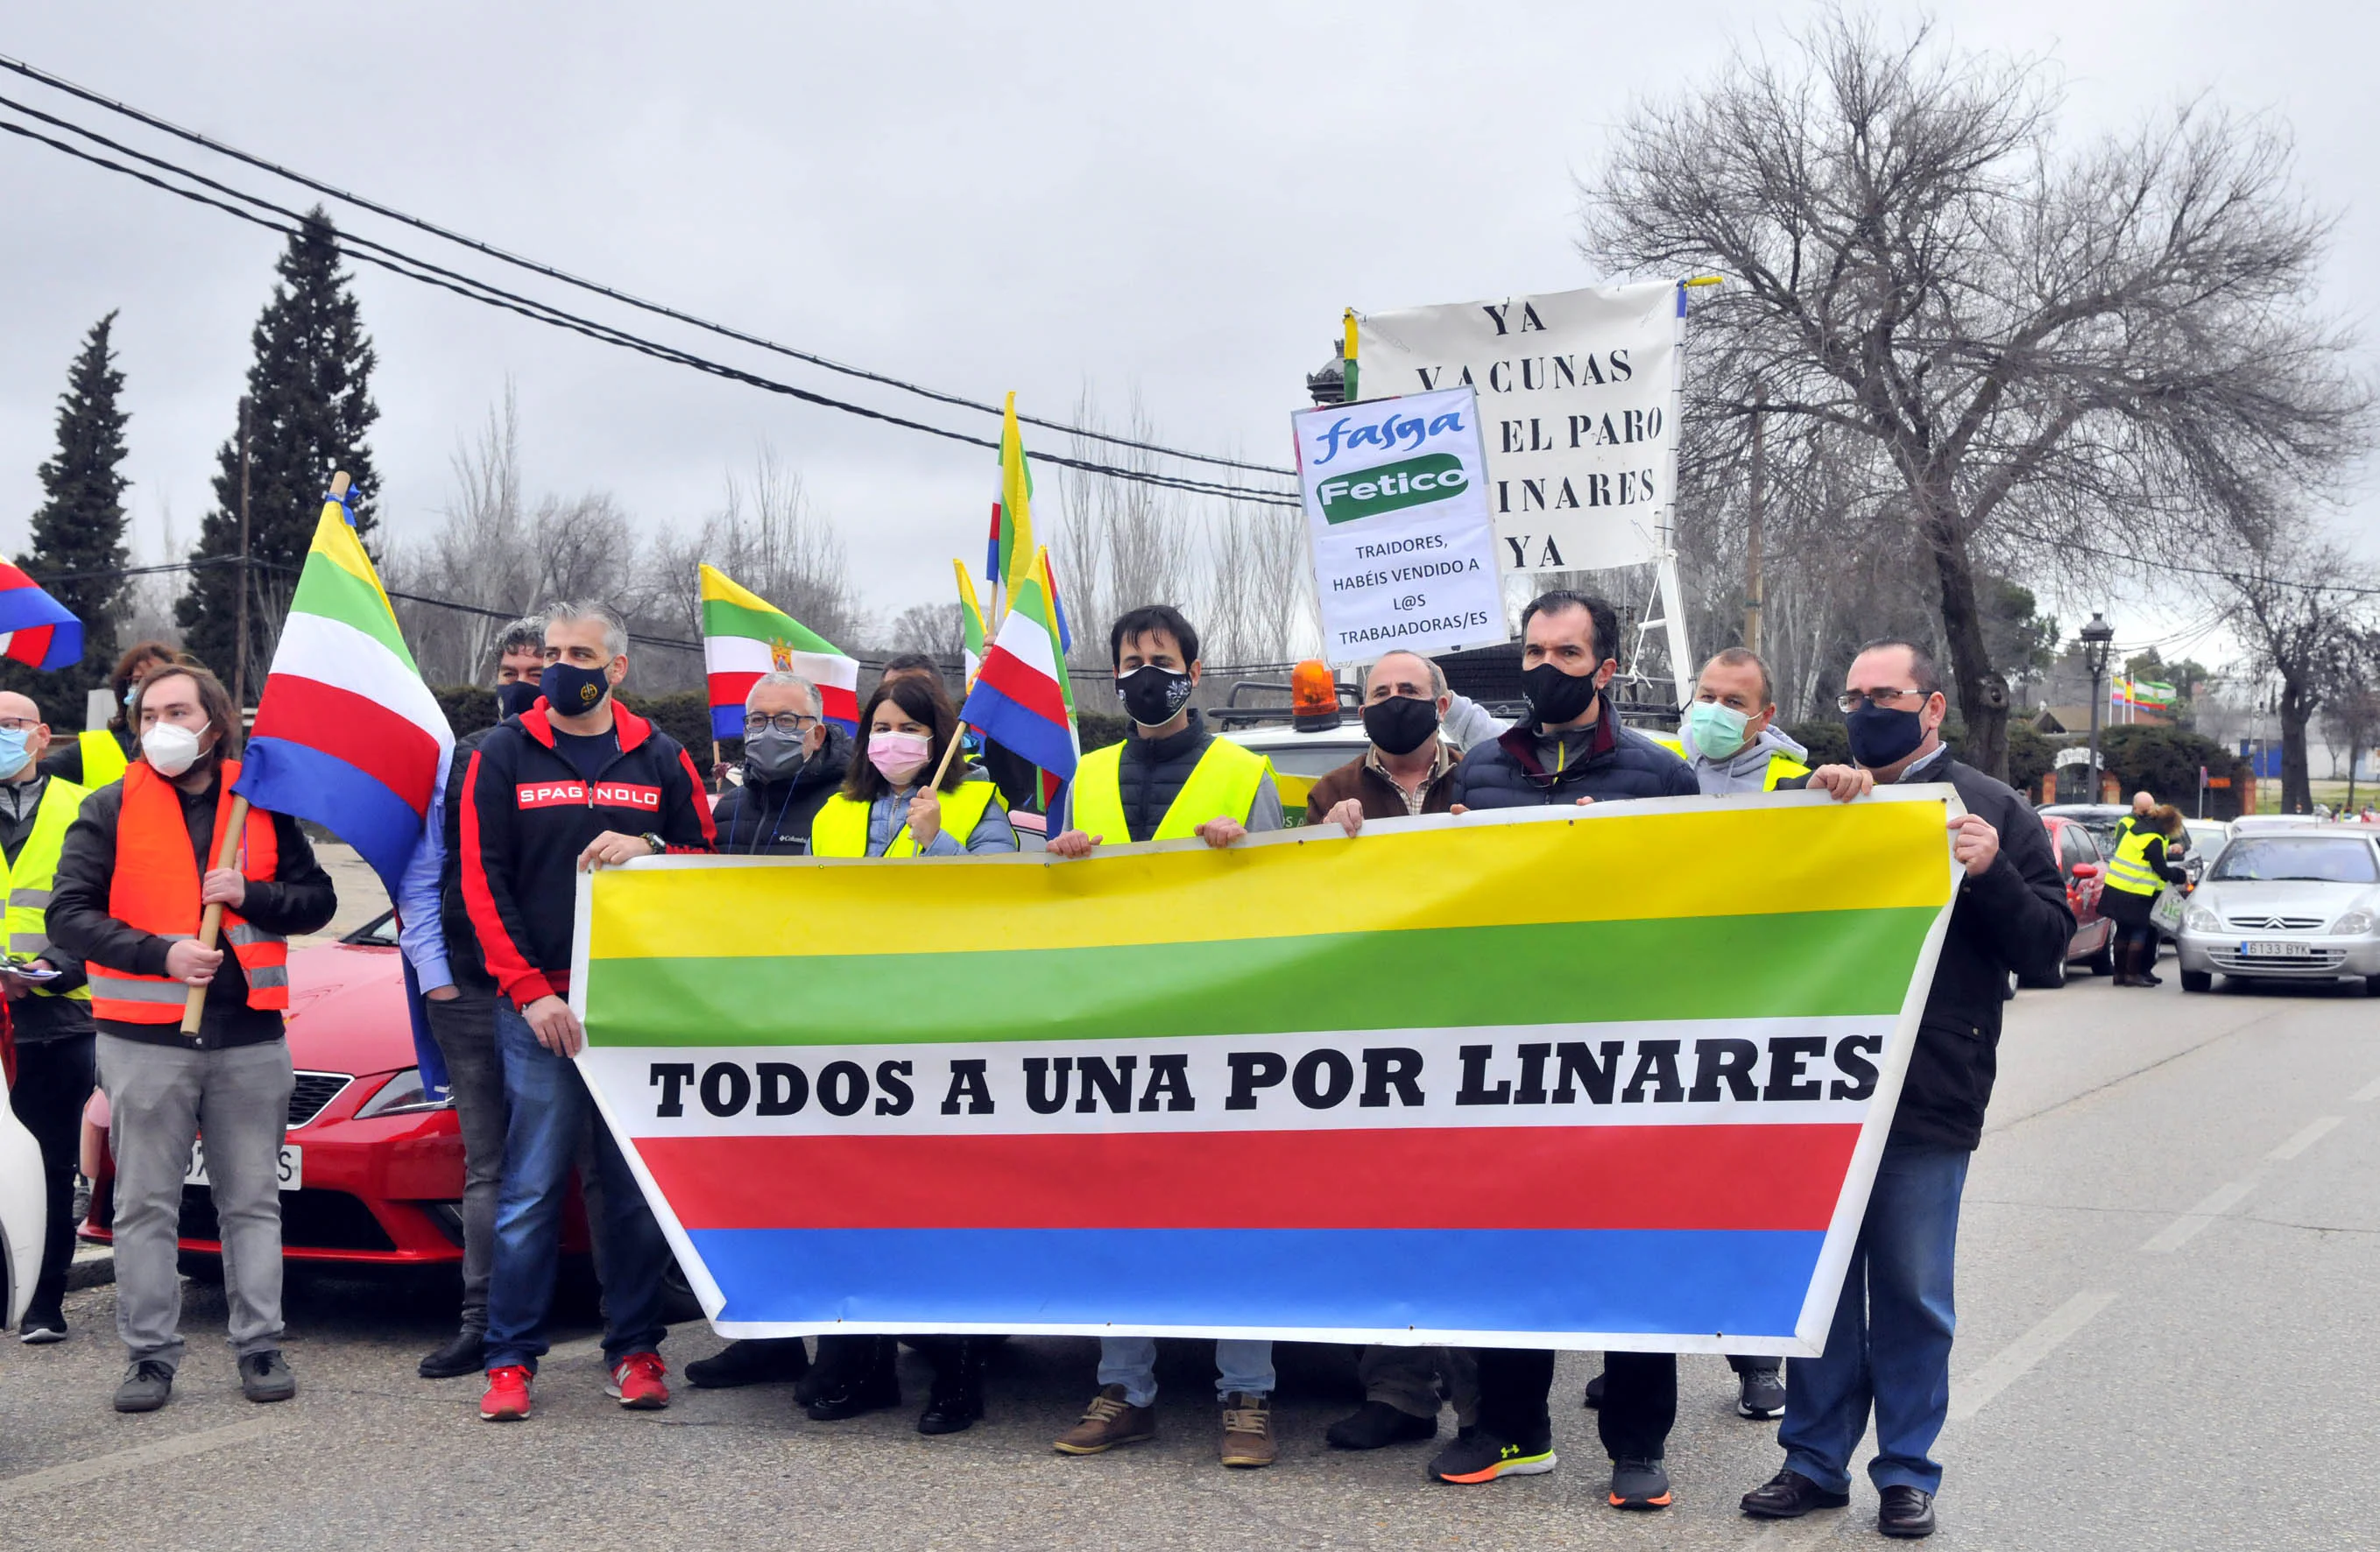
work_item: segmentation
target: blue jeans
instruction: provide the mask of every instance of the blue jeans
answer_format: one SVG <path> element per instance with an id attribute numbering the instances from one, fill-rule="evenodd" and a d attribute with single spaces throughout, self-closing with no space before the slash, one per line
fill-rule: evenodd
<path id="1" fill-rule="evenodd" d="M 494 1251 L 488 1294 L 487 1369 L 519 1364 L 533 1370 L 548 1347 L 543 1329 L 553 1290 L 565 1194 L 593 1103 L 574 1062 L 548 1052 L 513 1003 L 499 998 L 494 1006 L 495 1035 L 509 1109 L 494 1226 Z M 593 1127 L 604 1225 L 595 1243 L 607 1325 L 603 1347 L 607 1365 L 633 1353 L 655 1351 L 667 1332 L 662 1317 L 664 1279 L 672 1253 L 608 1126 Z"/>
<path id="2" fill-rule="evenodd" d="M 1121 1385 L 1126 1388 L 1125 1401 L 1134 1407 L 1152 1404 L 1158 1389 L 1155 1375 L 1156 1339 L 1145 1337 L 1100 1338 L 1100 1360 L 1098 1376 L 1099 1386 Z M 1219 1398 L 1235 1391 L 1268 1397 L 1276 1384 L 1269 1340 L 1223 1339 L 1215 1342 L 1218 1370 L 1217 1391 Z"/>
<path id="3" fill-rule="evenodd" d="M 1787 1452 L 1786 1466 L 1830 1492 L 1849 1491 L 1849 1462 L 1874 1413 L 1878 1450 L 1868 1470 L 1876 1488 L 1905 1485 L 1931 1494 L 1938 1491 L 1942 1468 L 1928 1454 L 1947 1419 L 1949 1362 L 1955 1321 L 1953 1284 L 1958 1217 L 1971 1153 L 1958 1147 L 1887 1144 L 1821 1357 L 1791 1359 L 1787 1365 L 1788 1400 L 1779 1437 Z"/>

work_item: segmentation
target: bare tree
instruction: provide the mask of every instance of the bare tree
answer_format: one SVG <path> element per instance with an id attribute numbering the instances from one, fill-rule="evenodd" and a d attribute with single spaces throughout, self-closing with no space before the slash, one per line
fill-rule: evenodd
<path id="1" fill-rule="evenodd" d="M 1152 602 L 1172 602 L 1196 616 L 1201 606 L 1204 527 L 1188 496 L 1159 486 L 1062 469 L 1057 511 L 1043 506 L 1037 515 L 1040 541 L 1049 549 L 1070 610 L 1075 667 L 1105 666 L 1106 624 L 1124 610 Z M 1077 437 L 1071 449 L 1076 456 L 1146 470 L 1155 468 L 1155 455 Z M 1144 443 L 1159 441 L 1157 430 L 1135 395 L 1126 410 L 1119 433 Z M 1075 423 L 1095 430 L 1107 429 L 1099 407 L 1087 386 L 1076 403 Z M 1044 513 L 1058 517 L 1053 528 Z"/>
<path id="2" fill-rule="evenodd" d="M 1633 111 L 1587 197 L 1582 251 L 1610 273 L 1672 275 L 1715 266 L 1729 281 L 1699 309 L 1692 390 L 1706 415 L 1743 418 L 1763 397 L 1771 417 L 1838 429 L 1898 484 L 1898 505 L 1926 564 L 1975 764 L 2004 774 L 2007 685 L 1987 647 L 1978 574 L 2078 545 L 2145 558 L 2271 540 L 2288 518 L 2280 493 L 2328 490 L 2366 441 L 2371 397 L 2349 364 L 2352 336 L 2308 310 L 2331 224 L 2294 190 L 2290 143 L 2277 127 L 2192 103 L 2136 135 L 2069 151 L 2057 140 L 2058 97 L 2041 62 L 1954 52 L 1926 26 L 1891 42 L 1873 20 L 1829 12 L 1777 58 L 1742 51 L 1702 90 Z"/>
<path id="3" fill-rule="evenodd" d="M 2250 652 L 2254 670 L 2277 679 L 2280 688 L 2273 706 L 2282 729 L 2282 803 L 2285 812 L 2311 811 L 2308 724 L 2332 698 L 2363 685 L 2362 657 L 2370 638 L 2374 596 L 2380 596 L 2380 579 L 2335 543 L 2307 541 L 2277 545 L 2265 554 L 2251 554 L 2221 566 L 2234 628 Z"/>
<path id="4" fill-rule="evenodd" d="M 954 601 L 948 603 L 921 603 L 909 606 L 893 618 L 890 630 L 892 647 L 896 650 L 921 652 L 938 658 L 956 658 L 964 652 L 965 640 L 962 607 Z"/>

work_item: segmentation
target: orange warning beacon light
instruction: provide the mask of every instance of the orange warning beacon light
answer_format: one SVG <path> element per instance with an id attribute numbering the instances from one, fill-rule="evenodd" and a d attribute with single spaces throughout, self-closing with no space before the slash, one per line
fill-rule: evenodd
<path id="1" fill-rule="evenodd" d="M 1293 671 L 1291 688 L 1293 727 L 1300 732 L 1322 732 L 1339 727 L 1342 721 L 1336 678 L 1324 661 L 1316 658 L 1299 662 Z"/>

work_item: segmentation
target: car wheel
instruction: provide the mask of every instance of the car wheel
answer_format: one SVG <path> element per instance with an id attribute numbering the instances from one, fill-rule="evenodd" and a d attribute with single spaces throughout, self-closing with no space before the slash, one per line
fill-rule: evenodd
<path id="1" fill-rule="evenodd" d="M 2380 974 L 2365 977 L 2366 996 L 2375 998 L 2380 998 Z"/>
<path id="2" fill-rule="evenodd" d="M 2084 966 L 2089 973 L 2095 976 L 2113 976 L 2116 970 L 2115 961 L 2114 936 L 2112 932 L 2100 949 L 2084 961 Z"/>
<path id="3" fill-rule="evenodd" d="M 220 1285 L 225 1281 L 224 1263 L 219 1255 L 198 1252 L 177 1252 L 177 1271 L 182 1276 L 200 1284 Z"/>
<path id="4" fill-rule="evenodd" d="M 2186 992 L 2200 993 L 2211 991 L 2213 979 L 2212 972 L 2182 970 L 2180 976 L 2181 989 Z"/>
<path id="5" fill-rule="evenodd" d="M 2019 985 L 2030 989 L 2056 989 L 2063 987 L 2068 977 L 2068 964 L 2061 958 L 2051 972 L 2039 976 L 2019 977 Z"/>
<path id="6" fill-rule="evenodd" d="M 704 1322 L 707 1316 L 680 1264 L 673 1257 L 665 1273 L 662 1285 L 663 1322 L 669 1325 Z"/>

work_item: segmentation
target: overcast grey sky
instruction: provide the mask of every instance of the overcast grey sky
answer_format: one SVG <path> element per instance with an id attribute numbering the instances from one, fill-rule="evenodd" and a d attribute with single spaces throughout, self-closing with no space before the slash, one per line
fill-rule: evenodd
<path id="1" fill-rule="evenodd" d="M 1710 72 L 1733 39 L 1806 12 L 1778 5 L 1103 6 L 616 4 L 55 5 L 0 0 L 0 52 L 489 241 L 783 342 L 988 400 L 1014 388 L 1027 411 L 1063 418 L 1087 381 L 1112 405 L 1136 391 L 1170 442 L 1282 462 L 1303 374 L 1327 357 L 1341 307 L 1395 308 L 1591 283 L 1572 247 L 1574 188 L 1633 94 L 1669 93 Z M 516 380 L 532 491 L 610 489 L 645 526 L 693 522 L 717 507 L 723 473 L 773 443 L 844 531 L 866 598 L 880 612 L 948 596 L 950 554 L 979 555 L 990 456 L 652 362 L 363 268 L 355 280 L 377 349 L 383 518 L 401 538 L 435 527 L 456 443 Z M 187 540 L 208 503 L 212 449 L 227 435 L 279 237 L 11 138 L 0 147 L 0 544 L 21 544 L 67 362 L 92 320 L 119 308 L 139 546 L 153 555 L 163 510 Z M 2369 137 L 2380 23 L 2358 6 L 2282 7 L 2002 0 L 1935 8 L 1962 43 L 2053 55 L 2067 80 L 2074 131 L 2121 127 L 2201 91 L 2294 125 L 2308 193 L 2343 214 L 2325 300 L 2366 322 L 2380 307 L 2380 164 Z M 717 353 L 775 376 L 907 412 L 917 405 L 722 344 Z M 927 418 L 981 432 L 987 418 L 944 409 Z M 0 77 L 10 96 L 46 97 L 18 77 Z"/>

